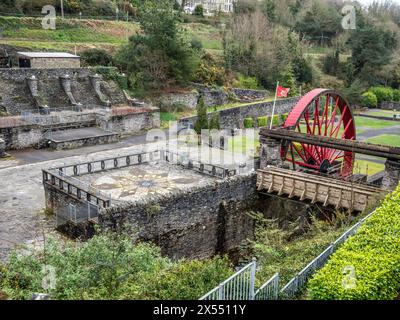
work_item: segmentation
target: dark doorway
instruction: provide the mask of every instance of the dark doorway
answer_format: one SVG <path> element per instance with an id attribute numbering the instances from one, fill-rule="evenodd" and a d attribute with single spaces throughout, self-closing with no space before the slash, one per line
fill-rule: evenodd
<path id="1" fill-rule="evenodd" d="M 22 68 L 31 68 L 31 61 L 29 59 L 21 58 L 19 60 L 19 67 Z"/>

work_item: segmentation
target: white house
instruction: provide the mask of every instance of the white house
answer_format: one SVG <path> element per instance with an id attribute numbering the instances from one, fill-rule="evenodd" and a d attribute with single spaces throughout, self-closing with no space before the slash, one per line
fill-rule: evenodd
<path id="1" fill-rule="evenodd" d="M 187 13 L 191 14 L 195 11 L 194 10 L 197 5 L 202 5 L 204 10 L 204 14 L 207 15 L 212 15 L 217 12 L 229 13 L 233 12 L 234 8 L 234 1 L 237 1 L 235 0 L 188 0 L 183 10 Z M 180 0 L 177 2 L 182 3 L 182 0 Z"/>

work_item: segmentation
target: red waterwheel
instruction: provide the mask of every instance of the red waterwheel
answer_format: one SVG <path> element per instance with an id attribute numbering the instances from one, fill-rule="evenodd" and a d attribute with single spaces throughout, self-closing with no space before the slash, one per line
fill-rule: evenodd
<path id="1" fill-rule="evenodd" d="M 284 124 L 284 127 L 297 132 L 342 139 L 356 140 L 356 133 L 354 119 L 349 105 L 345 98 L 336 92 L 328 89 L 314 89 L 301 98 L 289 114 Z M 354 156 L 354 152 L 344 152 L 340 150 L 300 143 L 293 142 L 287 147 L 282 148 L 282 156 L 286 155 L 287 161 L 294 163 L 298 166 L 325 173 L 334 169 L 343 177 L 351 175 L 353 170 Z"/>

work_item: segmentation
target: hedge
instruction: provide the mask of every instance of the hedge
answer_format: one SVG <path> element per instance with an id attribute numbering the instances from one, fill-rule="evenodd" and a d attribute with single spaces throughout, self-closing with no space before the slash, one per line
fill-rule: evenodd
<path id="1" fill-rule="evenodd" d="M 244 121 L 244 127 L 247 128 L 253 128 L 253 119 L 251 118 L 245 118 Z"/>
<path id="2" fill-rule="evenodd" d="M 266 117 L 258 117 L 257 119 L 258 127 L 266 127 L 268 124 L 268 117 L 264 116 Z"/>
<path id="3" fill-rule="evenodd" d="M 388 196 L 372 217 L 370 217 L 350 239 L 334 253 L 329 261 L 320 271 L 315 274 L 308 284 L 308 295 L 310 299 L 333 300 L 351 300 L 355 299 L 370 300 L 393 300 L 399 295 L 400 289 L 400 185 L 396 191 Z M 353 286 L 344 286 L 345 281 L 349 278 L 345 273 L 347 268 L 355 271 Z"/>
<path id="4" fill-rule="evenodd" d="M 363 107 L 374 108 L 376 108 L 378 104 L 378 100 L 376 96 L 373 92 L 369 91 L 366 92 L 362 94 L 361 102 Z"/>
<path id="5" fill-rule="evenodd" d="M 281 123 L 280 115 L 274 115 L 272 123 L 273 126 L 279 126 Z M 269 119 L 270 122 L 271 117 L 268 117 Z"/>

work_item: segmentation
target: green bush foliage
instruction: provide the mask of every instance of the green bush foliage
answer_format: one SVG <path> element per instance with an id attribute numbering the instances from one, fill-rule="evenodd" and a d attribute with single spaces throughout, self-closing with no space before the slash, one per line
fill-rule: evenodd
<path id="1" fill-rule="evenodd" d="M 380 103 L 384 101 L 393 101 L 393 90 L 392 88 L 384 87 L 372 87 L 368 90 L 373 93 L 374 93 L 377 99 L 377 102 Z"/>
<path id="2" fill-rule="evenodd" d="M 244 127 L 247 128 L 253 128 L 254 124 L 253 126 L 253 119 L 251 118 L 245 118 L 244 121 Z"/>
<path id="3" fill-rule="evenodd" d="M 264 116 L 266 117 L 258 117 L 257 119 L 258 127 L 266 127 L 268 124 L 268 117 Z"/>
<path id="4" fill-rule="evenodd" d="M 219 86 L 223 86 L 226 80 L 226 76 L 225 69 L 219 66 L 214 57 L 210 53 L 206 53 L 202 56 L 200 64 L 194 76 L 194 81 L 201 83 L 208 86 L 212 86 L 216 85 Z"/>
<path id="5" fill-rule="evenodd" d="M 217 129 L 215 130 L 220 130 L 220 117 L 219 113 L 215 108 L 213 113 L 212 114 L 209 124 L 209 128 L 210 130 Z"/>
<path id="6" fill-rule="evenodd" d="M 362 94 L 361 102 L 363 107 L 374 108 L 376 108 L 378 103 L 378 100 L 376 96 L 373 92 L 369 91 L 366 92 Z"/>
<path id="7" fill-rule="evenodd" d="M 112 234 L 97 235 L 88 241 L 78 244 L 72 242 L 62 243 L 54 238 L 47 241 L 45 250 L 38 252 L 30 251 L 19 254 L 15 252 L 10 256 L 9 261 L 0 267 L 0 289 L 11 299 L 30 299 L 33 293 L 43 292 L 42 281 L 44 275 L 42 271 L 43 265 L 55 267 L 56 277 L 55 288 L 48 291 L 52 299 L 196 299 L 233 273 L 226 258 L 215 258 L 211 260 L 197 261 L 172 261 L 161 256 L 159 248 L 145 243 L 133 245 L 129 236 Z"/>
<path id="8" fill-rule="evenodd" d="M 196 6 L 193 13 L 194 15 L 203 17 L 204 13 L 204 10 L 202 5 L 196 5 Z"/>
<path id="9" fill-rule="evenodd" d="M 398 102 L 400 102 L 400 89 L 393 89 L 393 101 Z"/>
<path id="10" fill-rule="evenodd" d="M 113 60 L 112 56 L 102 49 L 88 49 L 80 54 L 81 58 L 85 64 L 89 65 L 90 66 L 111 66 L 113 62 Z"/>
<path id="11" fill-rule="evenodd" d="M 311 299 L 344 300 L 352 299 L 368 300 L 395 299 L 400 291 L 400 186 L 396 191 L 386 197 L 383 203 L 376 211 L 374 215 L 361 226 L 357 233 L 338 249 L 325 266 L 308 282 L 308 294 Z M 355 271 L 354 282 L 347 282 L 349 276 L 344 274 L 349 267 Z M 352 286 L 345 286 L 346 283 L 352 283 Z"/>
<path id="12" fill-rule="evenodd" d="M 234 82 L 234 86 L 238 88 L 249 89 L 251 89 L 256 90 L 261 88 L 256 77 L 247 76 L 243 76 L 245 75 L 239 73 L 237 76 L 237 80 Z"/>
<path id="13" fill-rule="evenodd" d="M 120 73 L 116 67 L 99 66 L 95 66 L 97 67 L 94 67 L 95 72 L 102 75 L 104 79 L 108 80 L 112 80 L 116 82 L 119 86 L 120 88 L 125 90 L 128 89 L 128 80 L 126 76 L 126 75 Z"/>

